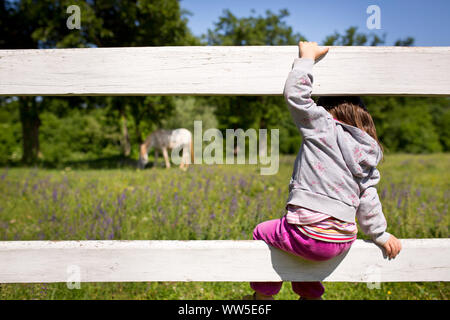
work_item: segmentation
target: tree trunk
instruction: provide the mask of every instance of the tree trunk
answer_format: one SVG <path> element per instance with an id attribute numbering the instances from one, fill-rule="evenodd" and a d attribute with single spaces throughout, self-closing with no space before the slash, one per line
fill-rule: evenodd
<path id="1" fill-rule="evenodd" d="M 39 117 L 39 110 L 37 102 L 35 97 L 19 97 L 19 106 L 20 118 L 22 126 L 23 153 L 21 161 L 25 164 L 33 164 L 42 156 L 40 152 L 39 145 L 39 128 L 41 124 L 41 121 Z"/>

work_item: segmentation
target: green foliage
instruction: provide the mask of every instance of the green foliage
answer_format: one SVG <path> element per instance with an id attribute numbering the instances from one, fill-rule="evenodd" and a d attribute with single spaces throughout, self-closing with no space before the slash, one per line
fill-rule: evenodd
<path id="1" fill-rule="evenodd" d="M 449 126 L 445 126 L 446 119 L 450 106 L 450 100 L 446 98 L 395 97 L 363 97 L 373 118 L 377 129 L 378 136 L 388 152 L 428 153 L 432 152 L 449 151 L 447 143 L 449 134 Z"/>
<path id="2" fill-rule="evenodd" d="M 369 44 L 371 46 L 375 46 L 379 44 L 384 44 L 386 35 L 384 33 L 381 39 L 377 34 L 373 33 L 367 34 L 358 32 L 356 27 L 349 27 L 345 32 L 345 34 L 340 34 L 336 32 L 333 35 L 327 36 L 323 42 L 323 45 L 330 46 L 351 46 L 355 45 L 356 46 L 360 46 Z"/>
<path id="3" fill-rule="evenodd" d="M 394 45 L 397 46 L 411 46 L 413 45 L 415 40 L 412 37 L 408 37 L 404 39 L 400 39 L 396 41 Z"/>
<path id="4" fill-rule="evenodd" d="M 279 138 L 280 142 L 279 151 L 282 154 L 297 154 L 299 150 L 301 145 L 302 139 L 301 135 L 298 129 L 295 125 L 290 116 L 290 114 L 286 114 L 286 116 L 281 121 L 279 126 Z"/>
<path id="5" fill-rule="evenodd" d="M 428 98 L 428 104 L 430 113 L 433 119 L 434 128 L 438 136 L 438 138 L 443 150 L 447 152 L 450 151 L 450 96 L 445 98 Z"/>
<path id="6" fill-rule="evenodd" d="M 120 137 L 117 128 L 114 123 L 108 123 L 104 110 L 98 109 L 87 113 L 78 110 L 74 110 L 69 117 L 61 118 L 57 118 L 53 113 L 44 112 L 41 116 L 43 124 L 40 133 L 42 142 L 41 147 L 44 161 L 53 164 L 58 164 L 64 161 L 74 161 L 101 158 L 120 154 L 118 142 Z"/>
<path id="7" fill-rule="evenodd" d="M 238 18 L 232 14 L 230 10 L 226 9 L 223 14 L 215 24 L 214 30 L 208 29 L 207 36 L 203 35 L 202 39 L 207 39 L 208 45 L 232 45 L 236 46 L 247 45 L 284 45 L 289 44 L 293 45 L 304 39 L 299 33 L 294 34 L 292 28 L 282 20 L 290 15 L 287 9 L 280 10 L 278 15 L 271 12 L 271 10 L 266 10 L 266 17 L 260 16 L 254 17 L 255 9 L 250 10 L 252 14 L 250 17 Z"/>
<path id="8" fill-rule="evenodd" d="M 18 107 L 18 103 L 17 99 L 10 99 L 9 103 L 5 103 L 0 109 L 0 163 L 7 163 L 20 160 L 22 156 L 22 150 L 20 142 L 22 137 L 21 126 L 19 118 Z"/>
<path id="9" fill-rule="evenodd" d="M 412 106 L 414 107 L 400 108 L 393 114 L 387 129 L 384 134 L 383 140 L 388 145 L 389 145 L 392 151 L 403 151 L 409 153 L 438 152 L 441 151 L 441 147 L 439 143 L 438 137 L 434 129 L 431 115 L 422 106 Z"/>
<path id="10" fill-rule="evenodd" d="M 218 128 L 218 123 L 214 114 L 215 110 L 215 105 L 208 105 L 204 102 L 206 105 L 202 104 L 202 100 L 196 100 L 195 97 L 178 97 L 175 102 L 175 106 L 172 115 L 161 122 L 161 128 L 171 129 L 184 128 L 189 129 L 193 134 L 194 130 L 194 121 L 198 120 L 202 122 L 202 127 L 203 131 L 212 128 Z"/>

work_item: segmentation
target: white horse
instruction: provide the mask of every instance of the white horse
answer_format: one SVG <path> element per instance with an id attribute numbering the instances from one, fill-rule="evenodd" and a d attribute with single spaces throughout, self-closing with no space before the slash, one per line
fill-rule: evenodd
<path id="1" fill-rule="evenodd" d="M 172 130 L 159 129 L 150 134 L 144 142 L 140 146 L 140 153 L 138 167 L 143 169 L 148 162 L 148 153 L 150 148 L 155 148 L 155 153 L 154 168 L 157 165 L 158 151 L 162 149 L 162 151 L 167 169 L 171 166 L 168 154 L 168 149 L 173 149 L 178 148 L 183 150 L 182 158 L 180 165 L 180 169 L 187 170 L 188 165 L 194 161 L 193 157 L 194 153 L 193 150 L 192 135 L 190 131 L 184 128 Z M 189 153 L 190 155 L 191 161 L 189 162 Z"/>

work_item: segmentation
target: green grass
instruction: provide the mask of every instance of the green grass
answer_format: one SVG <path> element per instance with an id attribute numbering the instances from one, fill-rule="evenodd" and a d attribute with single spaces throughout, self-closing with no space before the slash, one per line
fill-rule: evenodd
<path id="1" fill-rule="evenodd" d="M 109 239 L 148 240 L 180 239 L 185 240 L 204 239 L 251 239 L 252 230 L 259 222 L 283 216 L 294 157 L 281 157 L 278 175 L 261 176 L 257 165 L 196 165 L 183 172 L 176 168 L 154 168 L 139 171 L 133 168 L 84 170 L 74 169 L 57 170 L 33 168 L 4 168 L 0 170 L 0 240 L 58 240 Z M 379 167 L 382 177 L 378 189 L 388 224 L 388 231 L 400 238 L 447 238 L 449 225 L 448 208 L 450 172 L 450 154 L 427 155 L 389 155 Z M 0 284 L 0 299 L 238 299 L 251 292 L 248 283 L 210 282 L 177 283 L 173 282 L 156 282 L 152 283 L 81 283 L 81 289 L 69 290 L 65 284 Z M 325 282 L 325 299 L 447 299 L 450 286 L 446 282 L 423 283 L 382 283 L 379 289 L 369 289 L 365 283 L 337 283 Z M 277 299 L 297 299 L 289 283 L 285 283 Z M 360 233 L 358 237 L 363 240 L 368 238 Z"/>

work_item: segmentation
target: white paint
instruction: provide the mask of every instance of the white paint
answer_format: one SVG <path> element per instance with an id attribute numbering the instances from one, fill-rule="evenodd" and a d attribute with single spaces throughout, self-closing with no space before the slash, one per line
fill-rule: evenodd
<path id="1" fill-rule="evenodd" d="M 158 47 L 50 49 L 40 50 L 0 50 L 0 95 L 281 95 L 294 58 L 298 56 L 298 46 L 221 46 L 171 47 Z M 324 95 L 355 94 L 360 95 L 450 95 L 450 47 L 342 47 L 336 46 L 315 66 L 313 95 Z"/>
<path id="2" fill-rule="evenodd" d="M 418 281 L 450 281 L 450 239 L 446 239 L 402 239 L 403 250 L 394 260 L 384 258 L 381 249 L 371 242 L 357 240 L 347 254 L 325 262 L 313 262 L 304 260 L 270 247 L 261 241 L 214 241 L 149 241 L 143 240 L 131 241 L 0 241 L 0 283 L 43 282 L 68 282 L 67 267 L 73 265 L 79 266 L 79 281 L 84 282 L 172 281 L 248 281 L 311 280 L 363 282 Z M 372 270 L 379 270 L 375 278 Z"/>

